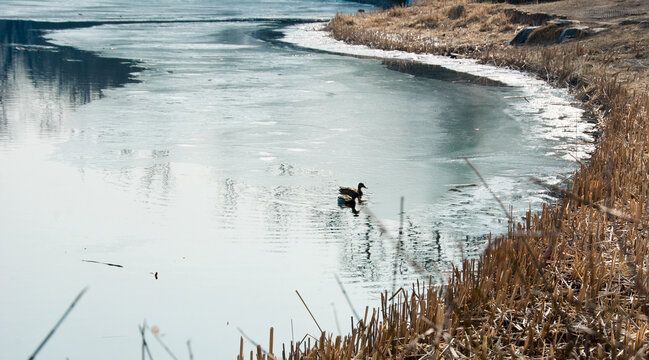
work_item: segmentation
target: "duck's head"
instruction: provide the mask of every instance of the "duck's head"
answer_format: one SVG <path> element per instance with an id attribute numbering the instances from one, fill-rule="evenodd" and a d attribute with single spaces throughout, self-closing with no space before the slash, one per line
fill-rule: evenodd
<path id="1" fill-rule="evenodd" d="M 358 188 L 356 189 L 360 190 L 362 188 L 367 188 L 362 182 L 358 184 Z"/>

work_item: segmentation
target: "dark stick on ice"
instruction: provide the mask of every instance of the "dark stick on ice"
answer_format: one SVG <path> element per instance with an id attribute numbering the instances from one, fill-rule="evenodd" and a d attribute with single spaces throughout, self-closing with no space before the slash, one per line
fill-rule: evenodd
<path id="1" fill-rule="evenodd" d="M 30 360 L 35 359 L 36 356 L 42 348 L 66 318 L 76 304 L 87 290 L 87 286 L 86 288 L 82 289 L 80 293 L 76 297 L 70 305 L 63 315 L 58 321 L 45 338 L 39 345 L 33 353 L 29 358 Z"/>
<path id="2" fill-rule="evenodd" d="M 109 266 L 123 268 L 123 266 L 118 264 L 109 263 L 92 260 L 85 260 L 84 258 L 83 262 L 94 263 L 101 264 Z"/>

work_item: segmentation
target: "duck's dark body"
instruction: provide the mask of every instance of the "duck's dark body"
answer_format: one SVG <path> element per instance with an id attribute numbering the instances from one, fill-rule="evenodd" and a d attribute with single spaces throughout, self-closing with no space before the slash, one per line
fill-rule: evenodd
<path id="1" fill-rule="evenodd" d="M 339 193 L 345 195 L 352 197 L 354 199 L 358 198 L 360 202 L 360 200 L 363 194 L 362 189 L 363 188 L 367 188 L 363 183 L 359 183 L 357 188 L 349 187 L 340 187 L 339 189 Z"/>

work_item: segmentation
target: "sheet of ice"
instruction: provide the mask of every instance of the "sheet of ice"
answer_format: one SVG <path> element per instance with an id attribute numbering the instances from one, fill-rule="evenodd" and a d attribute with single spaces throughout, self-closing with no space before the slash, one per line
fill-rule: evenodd
<path id="1" fill-rule="evenodd" d="M 307 48 L 341 54 L 380 58 L 408 60 L 439 66 L 456 71 L 496 80 L 516 88 L 518 94 L 510 97 L 510 102 L 516 105 L 509 110 L 515 118 L 525 121 L 531 118 L 534 123 L 530 133 L 523 135 L 529 137 L 540 137 L 557 142 L 554 151 L 547 153 L 552 156 L 559 154 L 564 159 L 573 161 L 587 159 L 594 149 L 594 140 L 593 136 L 596 126 L 593 122 L 584 121 L 584 113 L 579 103 L 572 99 L 565 89 L 554 88 L 542 80 L 530 74 L 489 65 L 479 64 L 476 60 L 463 58 L 455 59 L 444 56 L 411 53 L 397 50 L 389 51 L 374 49 L 364 45 L 351 45 L 333 38 L 328 32 L 323 30 L 324 25 L 320 23 L 312 23 L 291 26 L 284 29 L 283 41 Z M 565 139 L 578 139 L 569 141 L 570 145 L 563 144 Z"/>

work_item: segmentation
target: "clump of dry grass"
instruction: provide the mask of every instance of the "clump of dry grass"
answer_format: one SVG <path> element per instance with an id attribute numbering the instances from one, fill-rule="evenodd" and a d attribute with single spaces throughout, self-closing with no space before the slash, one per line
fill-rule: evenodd
<path id="1" fill-rule="evenodd" d="M 460 268 L 454 268 L 446 286 L 439 288 L 416 285 L 408 293 L 384 294 L 378 309 L 366 309 L 365 315 L 348 336 L 334 337 L 323 331 L 318 340 L 292 344 L 282 358 L 303 359 L 399 358 L 403 359 L 442 358 L 646 358 L 649 348 L 649 98 L 647 91 L 649 77 L 645 49 L 649 48 L 649 29 L 636 24 L 558 45 L 509 47 L 496 41 L 481 43 L 480 24 L 457 27 L 445 15 L 451 1 L 427 1 L 440 14 L 441 24 L 418 32 L 411 27 L 392 32 L 393 27 L 365 28 L 371 20 L 355 17 L 354 26 L 347 27 L 341 19 L 333 19 L 329 26 L 335 36 L 346 34 L 349 41 L 410 51 L 417 50 L 440 54 L 450 49 L 501 66 L 507 66 L 535 73 L 558 86 L 567 86 L 598 117 L 602 134 L 588 164 L 581 164 L 568 189 L 549 188 L 564 195 L 562 200 L 546 206 L 538 213 L 529 212 L 523 222 L 511 226 L 507 234 L 493 240 L 478 261 L 465 261 Z M 444 33 L 454 28 L 459 30 L 437 43 Z M 377 24 L 384 21 L 381 14 L 371 14 Z M 495 26 L 488 34 L 495 37 L 499 31 Z M 473 40 L 473 48 L 464 47 Z"/>
<path id="2" fill-rule="evenodd" d="M 330 21 L 327 28 L 335 38 L 357 44 L 365 44 L 378 48 L 388 50 L 398 49 L 418 53 L 445 54 L 451 52 L 471 52 L 479 48 L 486 48 L 507 43 L 514 28 L 508 20 L 509 16 L 504 11 L 504 5 L 496 4 L 479 4 L 468 1 L 420 1 L 409 7 L 397 7 L 384 11 L 351 15 L 339 14 Z M 470 39 L 465 35 L 485 33 L 485 36 L 476 36 Z M 497 33 L 486 36 L 488 31 Z M 460 8 L 464 10 L 459 14 Z"/>

